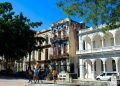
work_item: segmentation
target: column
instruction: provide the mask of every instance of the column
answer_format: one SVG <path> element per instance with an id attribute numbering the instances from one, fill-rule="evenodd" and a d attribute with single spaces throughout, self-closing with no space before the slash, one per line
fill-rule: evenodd
<path id="1" fill-rule="evenodd" d="M 56 60 L 55 65 L 55 67 L 58 72 L 58 62 Z"/>
<path id="2" fill-rule="evenodd" d="M 17 64 L 15 60 L 14 65 L 13 71 L 16 72 L 17 68 Z"/>
<path id="3" fill-rule="evenodd" d="M 116 66 L 116 72 L 118 72 L 118 59 L 115 60 Z"/>
<path id="4" fill-rule="evenodd" d="M 83 46 L 82 48 L 83 44 L 82 36 L 80 34 L 79 38 L 78 42 L 79 40 L 79 51 L 83 50 Z"/>
<path id="5" fill-rule="evenodd" d="M 93 50 L 93 39 L 91 39 L 91 50 Z"/>
<path id="6" fill-rule="evenodd" d="M 102 48 L 104 47 L 104 40 L 102 36 L 102 41 L 101 39 L 102 43 L 101 49 Z"/>
<path id="7" fill-rule="evenodd" d="M 105 60 L 103 60 L 103 72 L 106 72 L 106 67 Z"/>
<path id="8" fill-rule="evenodd" d="M 19 70 L 21 71 L 21 67 L 22 69 L 21 64 L 21 63 L 18 64 L 20 65 L 19 68 L 20 66 Z"/>
<path id="9" fill-rule="evenodd" d="M 16 63 L 17 67 L 17 71 L 19 71 L 19 63 Z"/>
<path id="10" fill-rule="evenodd" d="M 61 63 L 61 71 L 64 71 L 63 64 L 62 60 Z"/>
<path id="11" fill-rule="evenodd" d="M 84 79 L 84 66 L 83 59 L 79 59 L 80 69 L 79 68 L 80 74 L 80 79 Z"/>
<path id="12" fill-rule="evenodd" d="M 22 66 L 23 64 L 23 66 L 22 70 L 25 71 L 25 62 L 23 62 Z"/>
<path id="13" fill-rule="evenodd" d="M 67 59 L 67 72 L 70 72 L 70 63 Z"/>
<path id="14" fill-rule="evenodd" d="M 94 65 L 94 61 L 92 61 L 92 73 L 93 77 L 92 75 L 93 81 L 95 78 L 95 70 Z"/>
<path id="15" fill-rule="evenodd" d="M 114 46 L 116 46 L 116 39 L 115 34 L 113 35 L 114 39 L 113 37 L 114 41 Z"/>

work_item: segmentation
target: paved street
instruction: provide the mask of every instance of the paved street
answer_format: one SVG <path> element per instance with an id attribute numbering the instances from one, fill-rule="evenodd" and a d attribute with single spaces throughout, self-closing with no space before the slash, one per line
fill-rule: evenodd
<path id="1" fill-rule="evenodd" d="M 51 81 L 43 81 L 43 84 L 39 83 L 40 84 L 33 84 L 35 83 L 29 84 L 27 80 L 21 79 L 0 79 L 0 86 L 70 86 L 70 84 L 65 84 L 61 83 L 57 84 L 53 84 L 53 82 Z M 72 84 L 72 86 L 73 86 L 73 85 Z"/>
<path id="2" fill-rule="evenodd" d="M 18 79 L 0 79 L 0 86 L 27 86 L 27 84 L 28 84 L 26 80 Z"/>
<path id="3" fill-rule="evenodd" d="M 71 86 L 69 85 L 56 84 L 51 84 L 45 83 L 47 84 L 32 84 L 27 86 Z"/>

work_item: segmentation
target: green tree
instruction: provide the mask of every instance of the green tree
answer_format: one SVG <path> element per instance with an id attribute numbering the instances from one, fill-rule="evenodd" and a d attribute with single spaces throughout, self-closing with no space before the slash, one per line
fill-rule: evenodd
<path id="1" fill-rule="evenodd" d="M 106 26 L 106 30 L 109 29 L 113 29 L 117 27 L 120 27 L 120 24 L 117 24 L 115 23 L 120 21 L 120 0 L 59 0 L 57 4 L 57 6 L 59 6 L 67 15 L 67 16 L 71 17 L 69 16 L 76 16 L 80 18 L 81 19 L 86 20 L 84 21 L 90 24 L 93 24 L 94 27 L 96 27 L 101 24 L 106 24 L 109 26 Z"/>
<path id="2" fill-rule="evenodd" d="M 7 62 L 9 61 L 13 61 L 22 59 L 28 55 L 29 53 L 31 56 L 31 52 L 36 49 L 38 49 L 37 47 L 39 47 L 39 49 L 42 49 L 42 47 L 37 45 L 38 40 L 41 44 L 44 40 L 45 39 L 41 37 L 37 37 L 36 35 L 36 31 L 32 30 L 31 28 L 37 27 L 41 25 L 43 23 L 39 22 L 31 22 L 30 19 L 29 19 L 22 14 L 24 13 L 21 13 L 17 15 L 16 15 L 14 11 L 13 13 L 13 8 L 11 4 L 12 3 L 6 2 L 2 2 L 4 3 L 0 3 L 0 56 L 4 57 L 4 58 L 6 61 L 6 65 L 7 67 Z M 29 66 L 30 68 L 30 64 L 29 62 Z"/>

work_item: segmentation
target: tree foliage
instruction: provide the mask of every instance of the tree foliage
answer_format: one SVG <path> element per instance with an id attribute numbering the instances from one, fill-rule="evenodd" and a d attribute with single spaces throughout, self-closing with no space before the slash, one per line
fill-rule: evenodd
<path id="1" fill-rule="evenodd" d="M 101 24 L 107 24 L 109 27 L 109 29 L 113 29 L 114 27 L 111 26 L 119 27 L 120 26 L 119 24 L 115 25 L 117 24 L 115 23 L 120 21 L 120 0 L 59 0 L 58 4 L 57 2 L 57 6 L 58 6 L 69 16 L 76 16 L 84 20 L 88 23 L 93 24 L 95 27 Z"/>
<path id="2" fill-rule="evenodd" d="M 4 57 L 6 60 L 18 60 L 22 58 L 27 55 L 27 54 L 32 52 L 37 46 L 36 46 L 38 41 L 38 37 L 36 35 L 36 31 L 32 30 L 31 28 L 37 27 L 41 25 L 43 23 L 39 22 L 31 22 L 30 19 L 29 19 L 22 14 L 24 13 L 20 13 L 16 15 L 14 11 L 13 13 L 13 8 L 11 4 L 12 3 L 6 2 L 2 3 L 0 3 L 0 56 Z M 39 41 L 42 43 L 44 40 L 45 39 L 41 37 L 40 36 Z"/>

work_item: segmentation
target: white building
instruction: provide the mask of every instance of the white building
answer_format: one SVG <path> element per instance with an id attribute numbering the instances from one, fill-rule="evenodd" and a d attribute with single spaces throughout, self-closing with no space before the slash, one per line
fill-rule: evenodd
<path id="1" fill-rule="evenodd" d="M 100 31 L 102 29 L 90 29 L 90 28 L 88 29 L 80 30 L 79 33 L 79 50 L 76 51 L 76 53 L 79 57 L 79 69 L 80 74 L 79 78 L 82 79 L 92 79 L 94 80 L 96 76 L 102 73 L 103 72 L 120 72 L 120 28 L 113 30 L 108 31 L 105 33 L 104 33 Z"/>

